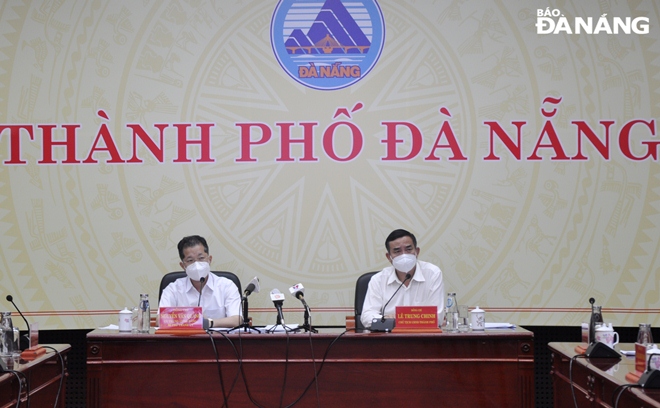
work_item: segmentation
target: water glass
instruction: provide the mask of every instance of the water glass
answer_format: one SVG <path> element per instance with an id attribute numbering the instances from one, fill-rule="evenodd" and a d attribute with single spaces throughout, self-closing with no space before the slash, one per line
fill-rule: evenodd
<path id="1" fill-rule="evenodd" d="M 14 327 L 8 327 L 4 326 L 2 332 L 2 343 L 0 346 L 0 355 L 7 357 L 13 357 L 20 356 L 21 352 L 19 343 L 20 337 L 20 333 L 18 328 Z"/>
<path id="2" fill-rule="evenodd" d="M 138 320 L 139 310 L 137 306 L 136 306 L 131 309 L 132 313 L 131 322 L 131 330 L 134 334 L 138 332 Z"/>
<path id="3" fill-rule="evenodd" d="M 12 358 L 15 364 L 19 364 L 21 355 L 20 342 L 20 333 L 19 328 L 15 327 L 13 328 L 14 332 L 14 348 L 12 352 Z"/>
<path id="4" fill-rule="evenodd" d="M 458 331 L 461 332 L 468 332 L 469 330 L 469 317 L 468 306 L 466 305 L 458 305 L 458 316 L 459 320 L 458 325 Z"/>
<path id="5" fill-rule="evenodd" d="M 637 341 L 638 344 L 649 345 L 654 344 L 651 329 L 651 324 L 647 323 L 640 323 L 639 326 Z"/>

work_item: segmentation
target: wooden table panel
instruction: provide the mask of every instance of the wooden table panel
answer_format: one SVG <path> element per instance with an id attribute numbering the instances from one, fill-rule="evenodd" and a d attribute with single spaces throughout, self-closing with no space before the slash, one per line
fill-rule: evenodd
<path id="1" fill-rule="evenodd" d="M 213 337 L 227 395 L 234 379 L 238 378 L 228 400 L 231 407 L 255 406 L 250 397 L 260 406 L 272 407 L 291 404 L 311 385 L 297 406 L 317 406 L 317 386 L 313 383 L 315 368 L 318 373 L 318 398 L 321 406 L 344 406 L 352 400 L 358 405 L 377 404 L 384 406 L 435 406 L 440 401 L 450 401 L 455 407 L 534 407 L 533 333 L 521 329 L 479 333 L 446 334 L 347 333 L 339 338 L 334 333 L 300 334 L 232 334 L 225 338 L 216 333 Z M 119 407 L 128 404 L 168 406 L 219 406 L 223 400 L 218 366 L 209 335 L 198 335 L 185 337 L 153 334 L 121 334 L 116 332 L 96 330 L 87 335 L 88 407 Z"/>
<path id="2" fill-rule="evenodd" d="M 622 390 L 618 387 L 630 383 L 624 378 L 627 373 L 634 370 L 634 357 L 623 356 L 621 360 L 601 358 L 592 359 L 579 357 L 574 359 L 571 372 L 570 367 L 570 360 L 577 354 L 574 348 L 581 343 L 549 343 L 548 347 L 552 354 L 553 399 L 555 407 L 561 407 L 574 406 L 573 395 L 571 389 L 571 379 L 573 385 L 573 389 L 578 407 L 612 407 L 614 403 L 614 393 Z M 660 390 L 645 390 L 636 388 L 624 391 L 618 403 L 618 407 L 638 407 L 643 408 L 660 407 Z M 617 350 L 634 350 L 634 344 L 618 344 Z"/>
<path id="3" fill-rule="evenodd" d="M 62 385 L 57 407 L 65 408 L 65 395 L 67 371 L 66 361 L 70 346 L 61 344 L 49 345 L 59 351 L 61 357 L 64 361 L 64 372 L 62 372 L 62 365 L 55 350 L 47 349 L 47 353 L 40 356 L 32 361 L 21 360 L 17 365 L 12 364 L 7 368 L 23 373 L 27 379 L 27 384 L 24 383 L 21 397 L 21 406 L 27 406 L 27 388 L 30 392 L 30 407 L 53 407 L 62 378 Z M 17 402 L 19 387 L 18 381 L 15 375 L 10 373 L 2 373 L 0 377 L 0 408 L 15 407 Z"/>

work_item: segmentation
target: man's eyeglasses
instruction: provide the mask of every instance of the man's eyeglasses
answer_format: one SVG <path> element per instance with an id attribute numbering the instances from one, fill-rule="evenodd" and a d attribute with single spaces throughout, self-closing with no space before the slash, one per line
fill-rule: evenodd
<path id="1" fill-rule="evenodd" d="M 182 262 L 186 267 L 194 263 L 195 262 L 208 262 L 208 256 L 206 255 L 202 256 L 201 256 L 196 259 L 190 258 L 184 259 Z"/>

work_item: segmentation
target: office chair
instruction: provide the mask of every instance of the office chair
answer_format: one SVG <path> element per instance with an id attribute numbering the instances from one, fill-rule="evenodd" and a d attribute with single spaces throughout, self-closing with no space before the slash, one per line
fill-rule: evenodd
<path id="1" fill-rule="evenodd" d="M 186 276 L 186 271 L 174 271 L 166 274 L 162 277 L 159 290 L 159 295 L 158 300 L 160 301 L 161 296 L 164 289 L 171 283 L 178 279 Z M 241 292 L 241 286 L 240 279 L 234 273 L 226 271 L 210 271 L 217 276 L 222 277 L 229 279 L 234 282 L 237 288 L 240 296 Z"/>
<path id="2" fill-rule="evenodd" d="M 360 320 L 361 315 L 364 301 L 366 296 L 367 289 L 372 276 L 379 272 L 377 271 L 365 273 L 358 278 L 356 282 L 354 307 L 355 309 L 355 322 L 356 332 L 360 332 L 365 329 Z"/>

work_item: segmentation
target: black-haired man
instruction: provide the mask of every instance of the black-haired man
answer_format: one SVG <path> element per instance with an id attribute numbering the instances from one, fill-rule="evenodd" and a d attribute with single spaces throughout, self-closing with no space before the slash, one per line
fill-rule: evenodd
<path id="1" fill-rule="evenodd" d="M 437 306 L 439 324 L 441 323 L 444 313 L 445 292 L 441 270 L 436 265 L 416 259 L 420 252 L 415 235 L 403 229 L 396 229 L 385 240 L 386 257 L 392 265 L 385 268 L 371 278 L 363 306 L 361 317 L 362 324 L 366 327 L 370 327 L 374 318 L 382 318 L 381 312 L 386 318 L 394 316 L 396 306 Z M 386 310 L 382 310 L 387 303 Z"/>
<path id="2" fill-rule="evenodd" d="M 240 325 L 240 295 L 236 286 L 231 280 L 210 273 L 210 264 L 212 260 L 206 240 L 202 236 L 195 235 L 184 237 L 178 244 L 179 257 L 181 261 L 180 265 L 186 272 L 187 276 L 171 283 L 163 290 L 158 307 L 197 306 L 201 306 L 204 318 L 208 319 L 210 327 L 234 327 Z"/>

